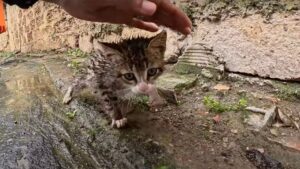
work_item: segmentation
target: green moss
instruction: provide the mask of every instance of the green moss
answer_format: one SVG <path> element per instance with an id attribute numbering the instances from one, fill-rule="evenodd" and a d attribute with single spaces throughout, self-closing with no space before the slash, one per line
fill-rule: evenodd
<path id="1" fill-rule="evenodd" d="M 0 58 L 8 58 L 16 56 L 15 55 L 15 53 L 13 52 L 0 52 Z"/>
<path id="2" fill-rule="evenodd" d="M 285 100 L 290 100 L 292 101 L 296 99 L 300 99 L 300 85 L 296 84 L 289 84 L 275 83 L 274 85 L 277 89 L 276 93 L 277 97 L 278 97 Z"/>
<path id="3" fill-rule="evenodd" d="M 245 98 L 241 98 L 238 102 L 233 104 L 223 103 L 215 99 L 210 96 L 205 96 L 203 100 L 204 105 L 211 111 L 215 113 L 221 113 L 229 111 L 236 111 L 234 112 L 240 111 L 244 111 L 248 104 L 248 102 Z"/>
<path id="4" fill-rule="evenodd" d="M 147 96 L 137 96 L 139 97 L 135 97 L 131 99 L 131 101 L 135 107 L 136 110 L 140 112 L 146 111 L 149 110 L 148 101 L 149 103 L 149 97 Z"/>
<path id="5" fill-rule="evenodd" d="M 78 57 L 83 58 L 87 57 L 87 53 L 85 52 L 84 52 L 78 48 L 74 48 L 76 49 L 70 49 L 67 51 L 67 55 L 71 57 Z"/>
<path id="6" fill-rule="evenodd" d="M 67 112 L 66 115 L 69 119 L 73 120 L 76 116 L 76 109 L 75 111 Z"/>
<path id="7" fill-rule="evenodd" d="M 203 11 L 208 15 L 213 15 L 217 13 L 222 13 L 226 14 L 235 10 L 238 14 L 246 16 L 246 15 L 250 15 L 255 11 L 268 19 L 273 13 L 278 12 L 283 12 L 294 11 L 300 9 L 300 1 L 298 0 L 264 0 L 266 1 L 258 0 L 207 0 L 203 6 L 202 12 Z"/>
<path id="8" fill-rule="evenodd" d="M 201 68 L 196 66 L 191 65 L 182 63 L 178 63 L 174 68 L 174 71 L 179 74 L 200 74 L 201 72 Z"/>

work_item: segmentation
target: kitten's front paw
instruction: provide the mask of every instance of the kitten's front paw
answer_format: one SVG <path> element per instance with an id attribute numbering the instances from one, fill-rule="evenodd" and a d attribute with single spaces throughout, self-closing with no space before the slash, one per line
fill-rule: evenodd
<path id="1" fill-rule="evenodd" d="M 113 118 L 111 126 L 114 127 L 120 128 L 125 127 L 125 126 L 127 123 L 127 118 L 121 118 L 123 119 L 115 120 Z"/>
<path id="2" fill-rule="evenodd" d="M 72 94 L 73 88 L 71 87 L 69 87 L 65 95 L 64 94 L 63 103 L 66 104 L 70 103 L 70 102 L 72 99 Z"/>

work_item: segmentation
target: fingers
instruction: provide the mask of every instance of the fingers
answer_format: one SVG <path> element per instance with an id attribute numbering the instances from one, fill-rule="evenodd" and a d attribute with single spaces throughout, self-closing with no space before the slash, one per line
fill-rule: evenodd
<path id="1" fill-rule="evenodd" d="M 150 1 L 146 0 L 111 0 L 112 6 L 115 6 L 116 8 L 117 9 L 125 12 L 134 16 L 139 16 L 137 15 L 146 16 L 151 16 L 156 12 L 157 6 L 156 4 Z"/>
<path id="2" fill-rule="evenodd" d="M 142 0 L 141 4 L 138 5 L 140 6 L 136 6 L 137 8 L 133 10 L 136 10 L 137 13 L 144 16 L 152 16 L 156 11 L 157 7 L 155 3 L 145 0 Z"/>
<path id="3" fill-rule="evenodd" d="M 182 33 L 186 34 L 190 34 L 191 32 L 192 23 L 191 22 L 187 15 L 177 7 L 174 5 L 168 0 L 150 0 L 152 1 L 156 1 L 157 5 L 158 3 L 158 8 L 155 14 L 151 17 L 150 17 L 148 21 L 167 26 Z"/>
<path id="4" fill-rule="evenodd" d="M 150 22 L 146 22 L 135 18 L 134 17 L 129 25 L 130 26 L 137 27 L 135 28 L 143 29 L 149 31 L 154 32 L 158 31 L 159 28 L 158 27 L 155 23 Z"/>

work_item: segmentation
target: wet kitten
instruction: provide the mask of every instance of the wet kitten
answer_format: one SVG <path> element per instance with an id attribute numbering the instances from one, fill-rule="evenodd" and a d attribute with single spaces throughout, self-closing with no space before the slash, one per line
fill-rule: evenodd
<path id="1" fill-rule="evenodd" d="M 165 31 L 163 31 L 151 39 L 140 38 L 128 40 L 122 42 L 118 44 L 99 44 L 97 54 L 91 57 L 88 62 L 87 71 L 86 75 L 81 77 L 81 79 L 77 79 L 73 85 L 68 90 L 64 98 L 64 103 L 68 103 L 72 97 L 76 96 L 76 93 L 84 88 L 90 88 L 100 102 L 102 110 L 111 116 L 112 122 L 112 126 L 119 128 L 124 126 L 127 122 L 125 109 L 123 105 L 131 98 L 141 94 L 148 95 L 153 95 L 157 93 L 153 82 L 163 73 L 165 64 L 164 59 L 164 55 L 166 48 L 166 43 L 167 35 Z"/>

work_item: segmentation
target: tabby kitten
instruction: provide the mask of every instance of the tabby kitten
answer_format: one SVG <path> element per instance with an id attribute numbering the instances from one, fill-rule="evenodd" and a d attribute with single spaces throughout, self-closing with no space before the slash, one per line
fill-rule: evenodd
<path id="1" fill-rule="evenodd" d="M 64 98 L 64 103 L 68 103 L 79 91 L 85 88 L 90 88 L 99 101 L 101 109 L 108 114 L 109 114 L 112 120 L 112 126 L 118 128 L 123 127 L 127 123 L 126 112 L 124 112 L 122 105 L 131 98 L 140 95 L 149 95 L 155 90 L 154 81 L 163 73 L 165 64 L 164 55 L 166 48 L 166 43 L 167 35 L 165 31 L 163 31 L 152 38 L 147 39 L 145 38 L 139 38 L 127 40 L 120 43 L 109 44 L 105 43 L 99 44 L 96 54 L 89 59 L 86 74 L 79 79 L 78 78 L 68 90 Z"/>

